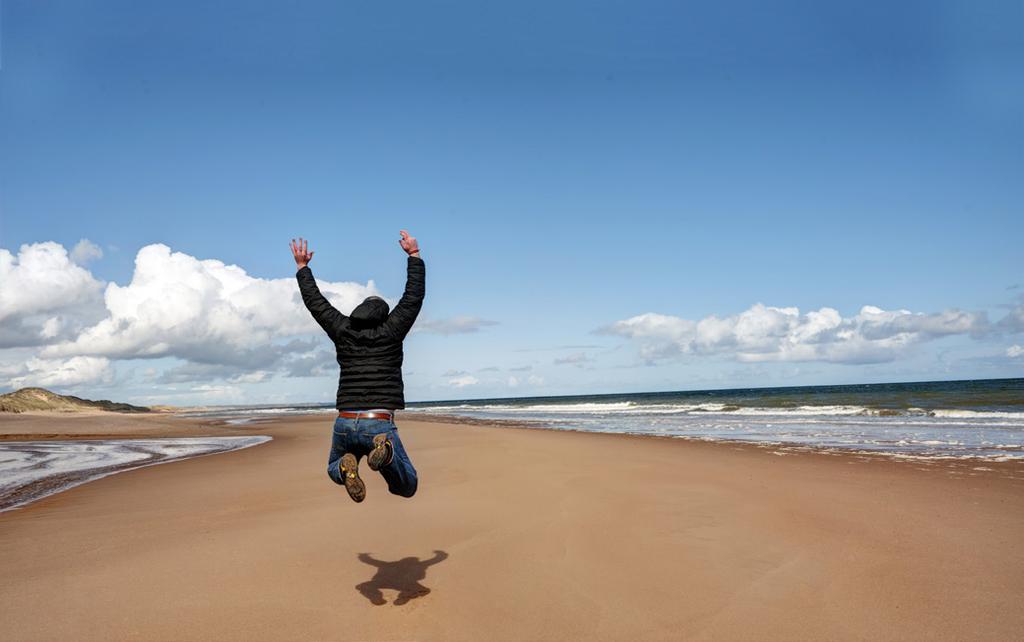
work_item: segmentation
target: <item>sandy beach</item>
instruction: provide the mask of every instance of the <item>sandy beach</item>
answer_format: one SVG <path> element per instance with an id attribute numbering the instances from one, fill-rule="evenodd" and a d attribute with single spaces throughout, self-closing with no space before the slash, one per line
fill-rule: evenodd
<path id="1" fill-rule="evenodd" d="M 357 506 L 324 473 L 332 419 L 324 415 L 229 426 L 173 416 L 16 416 L 0 419 L 1 438 L 108 436 L 272 435 L 273 441 L 257 447 L 119 473 L 0 515 L 0 612 L 5 640 L 162 640 L 1011 640 L 1024 628 L 1024 463 L 917 463 L 656 438 L 561 432 L 399 419 L 400 432 L 420 474 L 420 492 L 411 500 L 388 495 L 382 479 L 364 468 L 369 497 Z"/>

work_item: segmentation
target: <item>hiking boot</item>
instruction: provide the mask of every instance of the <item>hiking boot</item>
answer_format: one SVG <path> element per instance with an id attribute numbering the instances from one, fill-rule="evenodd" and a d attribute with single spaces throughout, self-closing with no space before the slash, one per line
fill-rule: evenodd
<path id="1" fill-rule="evenodd" d="M 384 432 L 373 437 L 373 441 L 374 447 L 367 457 L 369 466 L 372 470 L 377 471 L 384 466 L 390 464 L 393 457 L 393 445 Z"/>
<path id="2" fill-rule="evenodd" d="M 350 453 L 345 453 L 340 460 L 340 472 L 346 489 L 352 500 L 356 502 L 361 502 L 365 499 L 366 491 L 364 482 L 360 479 L 358 471 L 358 461 L 354 455 Z"/>

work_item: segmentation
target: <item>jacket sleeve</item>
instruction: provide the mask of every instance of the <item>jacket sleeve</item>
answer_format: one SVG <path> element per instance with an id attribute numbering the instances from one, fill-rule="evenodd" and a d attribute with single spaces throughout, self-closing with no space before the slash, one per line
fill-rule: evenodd
<path id="1" fill-rule="evenodd" d="M 385 323 L 387 330 L 399 339 L 403 339 L 411 329 L 421 309 L 425 293 L 425 264 L 421 258 L 408 256 L 406 288 L 403 295 L 389 315 Z"/>
<path id="2" fill-rule="evenodd" d="M 337 334 L 339 326 L 347 317 L 332 306 L 320 291 L 310 268 L 306 266 L 298 270 L 296 276 L 303 301 L 315 320 L 327 333 L 333 339 Z"/>

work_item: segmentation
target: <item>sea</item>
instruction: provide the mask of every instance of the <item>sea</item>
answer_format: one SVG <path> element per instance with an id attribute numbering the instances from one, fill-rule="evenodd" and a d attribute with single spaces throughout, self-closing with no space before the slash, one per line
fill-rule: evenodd
<path id="1" fill-rule="evenodd" d="M 976 459 L 1006 461 L 1024 458 L 1024 379 L 1008 379 L 708 390 L 546 397 L 471 399 L 409 403 L 408 410 L 429 414 L 457 416 L 499 422 L 514 422 L 544 429 L 657 436 L 696 440 L 746 442 L 765 445 L 850 451 L 916 459 Z M 211 408 L 192 415 L 225 417 L 237 424 L 281 414 L 332 413 L 332 403 Z"/>

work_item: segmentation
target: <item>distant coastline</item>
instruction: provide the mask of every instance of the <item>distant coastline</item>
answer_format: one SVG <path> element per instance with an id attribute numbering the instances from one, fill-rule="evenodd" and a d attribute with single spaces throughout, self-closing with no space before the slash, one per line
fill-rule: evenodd
<path id="1" fill-rule="evenodd" d="M 107 400 L 91 400 L 69 395 L 61 395 L 45 389 L 36 387 L 30 387 L 17 390 L 13 392 L 0 395 L 0 412 L 11 413 L 36 412 L 87 412 L 92 411 L 134 413 L 148 413 L 163 409 L 135 405 Z"/>

